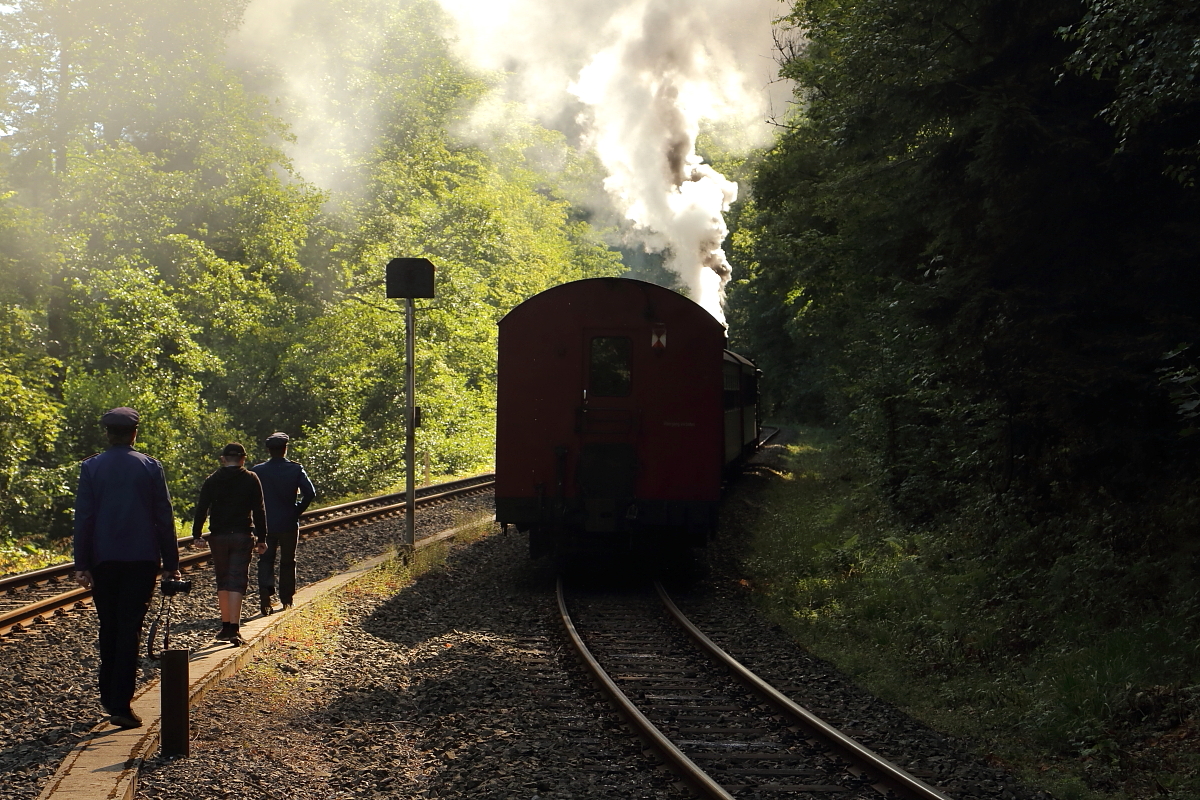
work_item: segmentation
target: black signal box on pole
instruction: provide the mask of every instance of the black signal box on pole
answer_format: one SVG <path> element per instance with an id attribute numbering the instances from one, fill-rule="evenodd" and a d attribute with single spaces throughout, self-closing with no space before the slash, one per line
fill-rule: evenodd
<path id="1" fill-rule="evenodd" d="M 434 265 L 427 258 L 394 258 L 386 265 L 386 297 L 391 298 L 434 298 Z"/>

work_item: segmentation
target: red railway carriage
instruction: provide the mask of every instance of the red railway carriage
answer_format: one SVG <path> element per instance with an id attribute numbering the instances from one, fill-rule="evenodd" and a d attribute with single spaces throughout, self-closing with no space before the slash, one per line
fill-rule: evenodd
<path id="1" fill-rule="evenodd" d="M 499 329 L 496 477 L 497 520 L 529 532 L 531 554 L 702 544 L 714 527 L 725 467 L 752 447 L 758 432 L 755 409 L 756 371 L 750 362 L 725 350 L 724 327 L 699 305 L 671 290 L 636 280 L 600 277 L 561 285 L 532 297 L 506 315 Z"/>

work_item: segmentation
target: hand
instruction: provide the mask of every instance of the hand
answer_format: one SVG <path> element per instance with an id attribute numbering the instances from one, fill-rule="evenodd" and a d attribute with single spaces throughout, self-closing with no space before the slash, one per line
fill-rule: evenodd
<path id="1" fill-rule="evenodd" d="M 254 549 L 255 553 L 260 555 L 266 552 L 267 548 L 267 542 L 259 542 Z"/>
<path id="2" fill-rule="evenodd" d="M 165 580 L 169 579 L 172 580 L 180 580 L 182 576 L 180 570 L 176 569 L 177 570 L 163 570 L 160 577 Z"/>
<path id="3" fill-rule="evenodd" d="M 204 546 L 204 542 L 202 538 L 193 538 L 189 544 L 188 543 L 188 548 L 192 550 L 198 550 Z"/>
<path id="4" fill-rule="evenodd" d="M 84 589 L 91 590 L 93 583 L 90 571 L 75 571 L 75 579 L 80 586 Z"/>

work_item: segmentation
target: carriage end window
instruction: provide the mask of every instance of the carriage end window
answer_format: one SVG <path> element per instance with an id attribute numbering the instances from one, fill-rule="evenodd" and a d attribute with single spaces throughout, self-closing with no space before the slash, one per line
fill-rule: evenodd
<path id="1" fill-rule="evenodd" d="M 618 397 L 629 396 L 631 392 L 631 356 L 632 346 L 631 339 L 627 337 L 594 337 L 591 341 L 589 359 L 589 396 L 610 397 Z"/>

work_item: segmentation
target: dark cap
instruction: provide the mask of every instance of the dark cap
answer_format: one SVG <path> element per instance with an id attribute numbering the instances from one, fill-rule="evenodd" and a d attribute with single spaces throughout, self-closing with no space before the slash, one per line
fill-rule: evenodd
<path id="1" fill-rule="evenodd" d="M 234 442 L 226 445 L 221 454 L 223 457 L 245 457 L 247 454 L 245 448 L 239 443 Z"/>
<path id="2" fill-rule="evenodd" d="M 282 447 L 288 445 L 290 438 L 285 432 L 275 432 L 266 438 L 265 444 L 268 448 L 277 447 Z"/>
<path id="3" fill-rule="evenodd" d="M 105 413 L 100 420 L 101 424 L 110 427 L 117 427 L 132 428 L 137 426 L 140 418 L 137 411 L 128 407 L 117 407 Z"/>

